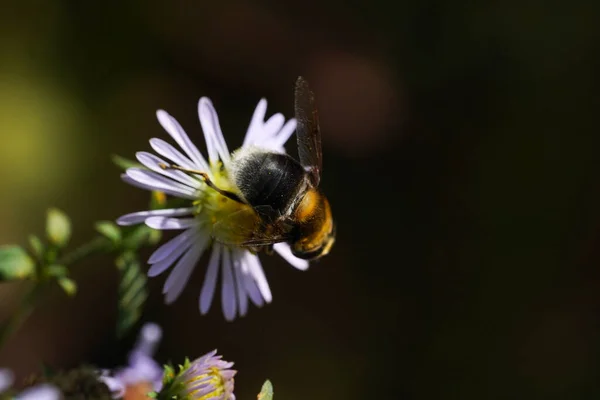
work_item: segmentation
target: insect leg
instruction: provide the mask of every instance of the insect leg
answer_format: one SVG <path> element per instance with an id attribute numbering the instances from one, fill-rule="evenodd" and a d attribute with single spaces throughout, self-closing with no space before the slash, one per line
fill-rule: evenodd
<path id="1" fill-rule="evenodd" d="M 274 254 L 274 244 L 272 243 L 264 247 L 265 254 L 270 256 Z"/>
<path id="2" fill-rule="evenodd" d="M 237 194 L 227 191 L 221 189 L 216 186 L 205 172 L 183 168 L 183 167 L 174 164 L 168 165 L 162 163 L 158 165 L 163 169 L 173 169 L 192 174 L 199 175 L 207 185 L 222 195 L 230 199 L 243 204 L 248 204 L 240 198 Z"/>

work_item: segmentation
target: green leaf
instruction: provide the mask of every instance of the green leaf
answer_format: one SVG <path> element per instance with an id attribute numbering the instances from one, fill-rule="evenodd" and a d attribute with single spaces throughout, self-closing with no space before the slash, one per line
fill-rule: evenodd
<path id="1" fill-rule="evenodd" d="M 60 277 L 57 282 L 68 296 L 72 297 L 76 294 L 77 290 L 77 286 L 76 282 L 71 279 L 67 277 Z"/>
<path id="2" fill-rule="evenodd" d="M 273 388 L 271 382 L 268 380 L 266 380 L 262 387 L 261 391 L 258 395 L 258 400 L 272 400 L 273 398 Z"/>
<path id="3" fill-rule="evenodd" d="M 169 364 L 165 364 L 163 368 L 164 369 L 163 378 L 163 383 L 165 386 L 170 384 L 175 378 L 176 376 L 176 372 L 173 366 Z"/>
<path id="4" fill-rule="evenodd" d="M 68 270 L 65 266 L 61 265 L 50 265 L 45 268 L 45 272 L 47 276 L 59 278 L 66 277 L 68 274 Z"/>
<path id="5" fill-rule="evenodd" d="M 35 274 L 35 261 L 28 255 L 26 251 L 19 246 L 2 246 L 0 249 L 0 281 L 4 281 L 25 279 L 31 277 Z"/>
<path id="6" fill-rule="evenodd" d="M 46 229 L 49 241 L 59 247 L 63 247 L 67 245 L 71 235 L 71 226 L 69 218 L 60 210 L 53 208 L 48 211 Z"/>
<path id="7" fill-rule="evenodd" d="M 146 274 L 141 270 L 140 263 L 136 256 L 133 252 L 126 252 L 115 261 L 120 274 L 120 281 L 118 289 L 118 298 L 117 335 L 121 337 L 139 320 L 148 295 Z"/>
<path id="8" fill-rule="evenodd" d="M 124 170 L 125 170 L 129 168 L 138 168 L 147 169 L 145 166 L 137 162 L 118 155 L 112 155 L 111 158 L 114 164 L 120 168 Z"/>
<path id="9" fill-rule="evenodd" d="M 153 244 L 157 243 L 160 239 L 162 231 L 150 228 L 144 224 L 140 224 L 132 229 L 124 230 L 126 233 L 122 243 L 122 246 L 127 249 L 136 250 L 143 246 L 149 244 Z"/>
<path id="10" fill-rule="evenodd" d="M 121 241 L 122 237 L 121 231 L 119 227 L 115 223 L 111 221 L 100 221 L 95 224 L 96 230 L 101 234 L 110 240 L 116 245 Z"/>
<path id="11" fill-rule="evenodd" d="M 45 250 L 44 245 L 39 237 L 35 235 L 30 235 L 29 238 L 29 244 L 32 250 L 33 255 L 39 260 L 41 261 L 43 259 Z"/>

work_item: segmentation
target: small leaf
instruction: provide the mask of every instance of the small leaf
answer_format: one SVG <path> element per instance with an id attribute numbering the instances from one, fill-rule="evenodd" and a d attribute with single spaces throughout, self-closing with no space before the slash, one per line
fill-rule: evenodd
<path id="1" fill-rule="evenodd" d="M 39 237 L 35 235 L 30 235 L 29 238 L 29 244 L 32 250 L 33 255 L 39 260 L 43 260 L 45 250 L 44 245 Z"/>
<path id="2" fill-rule="evenodd" d="M 60 210 L 53 208 L 48 211 L 46 230 L 48 238 L 50 242 L 60 247 L 65 247 L 71 237 L 71 226 L 69 218 Z"/>
<path id="3" fill-rule="evenodd" d="M 110 240 L 115 244 L 118 244 L 121 240 L 122 236 L 120 228 L 116 224 L 111 221 L 100 221 L 95 224 L 96 230 L 101 234 Z"/>
<path id="4" fill-rule="evenodd" d="M 57 282 L 68 296 L 72 297 L 76 294 L 77 290 L 77 286 L 76 282 L 71 279 L 67 277 L 61 277 L 63 278 L 59 278 Z"/>
<path id="5" fill-rule="evenodd" d="M 126 170 L 129 168 L 138 168 L 147 169 L 146 167 L 141 164 L 137 162 L 118 155 L 112 155 L 111 158 L 114 164 L 120 168 L 124 170 Z"/>
<path id="6" fill-rule="evenodd" d="M 148 295 L 146 274 L 141 270 L 140 263 L 136 256 L 133 252 L 126 252 L 115 261 L 120 273 L 120 281 L 118 289 L 118 299 L 117 334 L 120 338 L 139 320 Z"/>
<path id="7" fill-rule="evenodd" d="M 0 249 L 0 281 L 16 280 L 28 278 L 35 274 L 35 263 L 31 257 L 19 246 L 2 246 Z"/>
<path id="8" fill-rule="evenodd" d="M 50 265 L 45 268 L 45 272 L 47 276 L 58 278 L 66 277 L 68 275 L 68 271 L 66 267 L 62 265 Z"/>
<path id="9" fill-rule="evenodd" d="M 144 224 L 140 224 L 132 229 L 123 232 L 127 232 L 124 239 L 122 244 L 124 248 L 134 250 L 140 249 L 139 248 L 148 244 L 153 244 L 157 243 L 160 239 L 161 235 L 161 231 L 150 228 Z"/>
<path id="10" fill-rule="evenodd" d="M 261 392 L 257 395 L 258 400 L 272 400 L 273 398 L 273 388 L 271 382 L 268 380 L 266 380 L 262 387 Z"/>
<path id="11" fill-rule="evenodd" d="M 168 385 L 175 379 L 176 375 L 176 374 L 175 370 L 173 366 L 169 364 L 167 364 L 163 366 L 164 371 L 163 376 L 163 382 L 164 386 Z"/>

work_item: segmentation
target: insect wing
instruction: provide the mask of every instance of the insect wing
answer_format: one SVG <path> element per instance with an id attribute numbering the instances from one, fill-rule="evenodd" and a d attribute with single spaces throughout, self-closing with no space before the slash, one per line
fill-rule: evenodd
<path id="1" fill-rule="evenodd" d="M 226 245 L 245 246 L 255 246 L 268 245 L 285 241 L 291 238 L 288 229 L 283 229 L 285 225 L 281 224 L 270 224 L 266 225 L 260 215 L 251 206 L 232 213 L 218 221 L 213 226 L 213 234 L 217 241 Z"/>
<path id="2" fill-rule="evenodd" d="M 314 94 L 310 89 L 307 81 L 302 77 L 297 78 L 295 90 L 295 117 L 297 121 L 296 133 L 300 163 L 311 174 L 311 181 L 314 186 L 318 186 L 322 170 L 322 154 L 321 137 L 318 116 Z"/>
<path id="3" fill-rule="evenodd" d="M 238 211 L 233 212 L 215 222 L 213 226 L 213 235 L 218 242 L 228 245 L 240 245 L 253 237 L 255 231 L 259 229 L 261 222 L 257 213 L 249 206 Z"/>

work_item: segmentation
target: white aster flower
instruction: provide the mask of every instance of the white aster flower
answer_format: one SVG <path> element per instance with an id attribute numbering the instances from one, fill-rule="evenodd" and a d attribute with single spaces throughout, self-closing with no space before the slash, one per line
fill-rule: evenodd
<path id="1" fill-rule="evenodd" d="M 162 126 L 183 151 L 183 153 L 162 139 L 154 138 L 150 140 L 150 145 L 162 158 L 147 152 L 136 153 L 137 159 L 148 169 L 129 168 L 123 176 L 124 181 L 143 189 L 160 191 L 189 201 L 189 207 L 144 211 L 125 215 L 118 219 L 119 225 L 131 225 L 144 222 L 151 228 L 163 230 L 183 230 L 180 234 L 158 248 L 149 259 L 150 268 L 147 275 L 155 277 L 174 265 L 163 287 L 166 303 L 173 303 L 182 292 L 195 266 L 202 255 L 208 248 L 212 249 L 199 299 L 200 313 L 208 313 L 215 293 L 219 271 L 221 275 L 221 303 L 226 320 L 233 320 L 237 315 L 244 316 L 248 309 L 248 299 L 258 307 L 271 302 L 272 295 L 259 258 L 246 248 L 227 246 L 213 239 L 213 224 L 234 211 L 240 206 L 206 185 L 200 176 L 188 174 L 178 170 L 161 168 L 161 164 L 175 164 L 185 169 L 205 172 L 217 187 L 224 190 L 236 189 L 228 178 L 231 155 L 223 137 L 217 114 L 210 100 L 204 96 L 198 103 L 198 112 L 206 143 L 208 155 L 207 161 L 176 120 L 162 109 L 157 112 L 157 118 Z M 285 144 L 296 128 L 295 118 L 286 121 L 282 114 L 275 114 L 265 121 L 267 101 L 263 98 L 257 105 L 241 148 L 250 147 L 283 153 Z M 276 243 L 273 249 L 296 269 L 304 270 L 308 268 L 308 262 L 292 255 L 289 245 L 285 243 Z"/>

